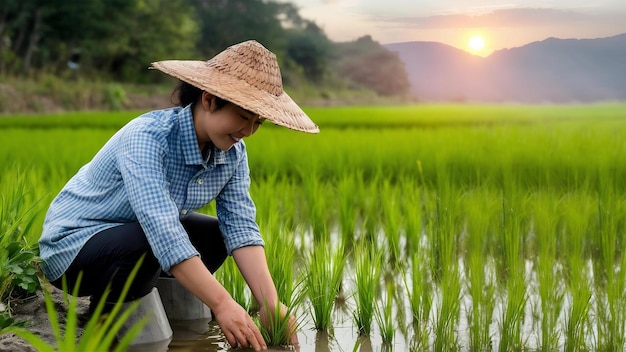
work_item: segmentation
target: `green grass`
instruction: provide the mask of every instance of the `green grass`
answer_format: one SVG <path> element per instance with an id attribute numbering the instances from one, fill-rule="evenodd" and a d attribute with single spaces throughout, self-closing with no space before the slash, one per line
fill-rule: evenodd
<path id="1" fill-rule="evenodd" d="M 54 335 L 55 342 L 51 343 L 21 326 L 10 326 L 0 330 L 0 335 L 12 333 L 22 338 L 34 347 L 37 351 L 46 352 L 60 351 L 75 352 L 89 351 L 100 352 L 112 351 L 117 352 L 126 351 L 151 317 L 147 315 L 140 318 L 131 323 L 130 318 L 139 305 L 139 300 L 128 303 L 123 302 L 141 264 L 142 258 L 135 266 L 127 279 L 120 295 L 109 313 L 103 313 L 104 306 L 109 293 L 107 289 L 84 327 L 82 334 L 78 335 L 78 317 L 77 308 L 78 300 L 77 295 L 82 276 L 82 272 L 79 276 L 74 290 L 71 296 L 67 294 L 68 290 L 65 280 L 63 284 L 63 290 L 65 294 L 65 303 L 68 307 L 66 316 L 62 318 L 58 316 L 57 309 L 48 290 L 44 288 L 45 303 L 48 316 Z M 60 327 L 64 322 L 64 330 Z"/>

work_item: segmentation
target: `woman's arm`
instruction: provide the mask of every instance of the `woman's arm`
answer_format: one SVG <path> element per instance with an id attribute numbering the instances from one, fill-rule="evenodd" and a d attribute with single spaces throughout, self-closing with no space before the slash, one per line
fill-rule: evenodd
<path id="1" fill-rule="evenodd" d="M 244 347 L 251 347 L 258 351 L 267 347 L 258 328 L 244 309 L 232 299 L 230 295 L 204 265 L 199 257 L 195 256 L 171 267 L 170 272 L 181 284 L 209 307 L 215 315 L 215 318 L 228 341 L 234 347 L 240 345 Z"/>

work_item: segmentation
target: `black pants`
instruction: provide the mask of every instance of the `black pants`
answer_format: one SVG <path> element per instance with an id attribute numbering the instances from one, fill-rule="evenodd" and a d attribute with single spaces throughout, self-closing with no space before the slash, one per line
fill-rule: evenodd
<path id="1" fill-rule="evenodd" d="M 129 275 L 141 257 L 145 256 L 124 300 L 131 301 L 142 297 L 149 293 L 156 284 L 161 273 L 161 269 L 150 247 L 145 235 L 139 223 L 135 222 L 122 225 L 103 231 L 93 236 L 84 246 L 61 278 L 51 283 L 56 287 L 62 289 L 62 281 L 64 276 L 67 282 L 69 293 L 72 293 L 77 283 L 78 273 L 83 272 L 79 287 L 78 296 L 91 296 L 92 305 L 98 302 L 110 283 L 110 292 L 106 299 L 107 302 L 116 302 L 120 296 Z M 215 217 L 196 213 L 192 213 L 181 222 L 187 232 L 192 243 L 200 253 L 203 262 L 211 272 L 215 272 L 222 264 L 227 257 L 227 253 L 224 242 Z"/>

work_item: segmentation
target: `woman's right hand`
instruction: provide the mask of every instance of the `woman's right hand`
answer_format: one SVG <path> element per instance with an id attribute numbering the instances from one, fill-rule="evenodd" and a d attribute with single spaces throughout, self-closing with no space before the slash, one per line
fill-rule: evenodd
<path id="1" fill-rule="evenodd" d="M 245 310 L 231 298 L 223 301 L 212 309 L 216 320 L 226 338 L 232 347 L 252 347 L 255 351 L 266 350 L 267 346 L 263 338 L 259 329 Z"/>

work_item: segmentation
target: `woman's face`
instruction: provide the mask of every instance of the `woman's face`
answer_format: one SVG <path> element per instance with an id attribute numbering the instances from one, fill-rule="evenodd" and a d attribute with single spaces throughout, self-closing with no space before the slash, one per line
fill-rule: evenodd
<path id="1" fill-rule="evenodd" d="M 264 120 L 257 115 L 234 104 L 229 103 L 218 109 L 216 103 L 216 97 L 204 91 L 201 100 L 201 104 L 196 104 L 194 111 L 194 124 L 200 148 L 201 150 L 205 144 L 210 141 L 218 148 L 224 151 L 228 150 L 236 143 L 243 138 L 254 134 Z"/>

